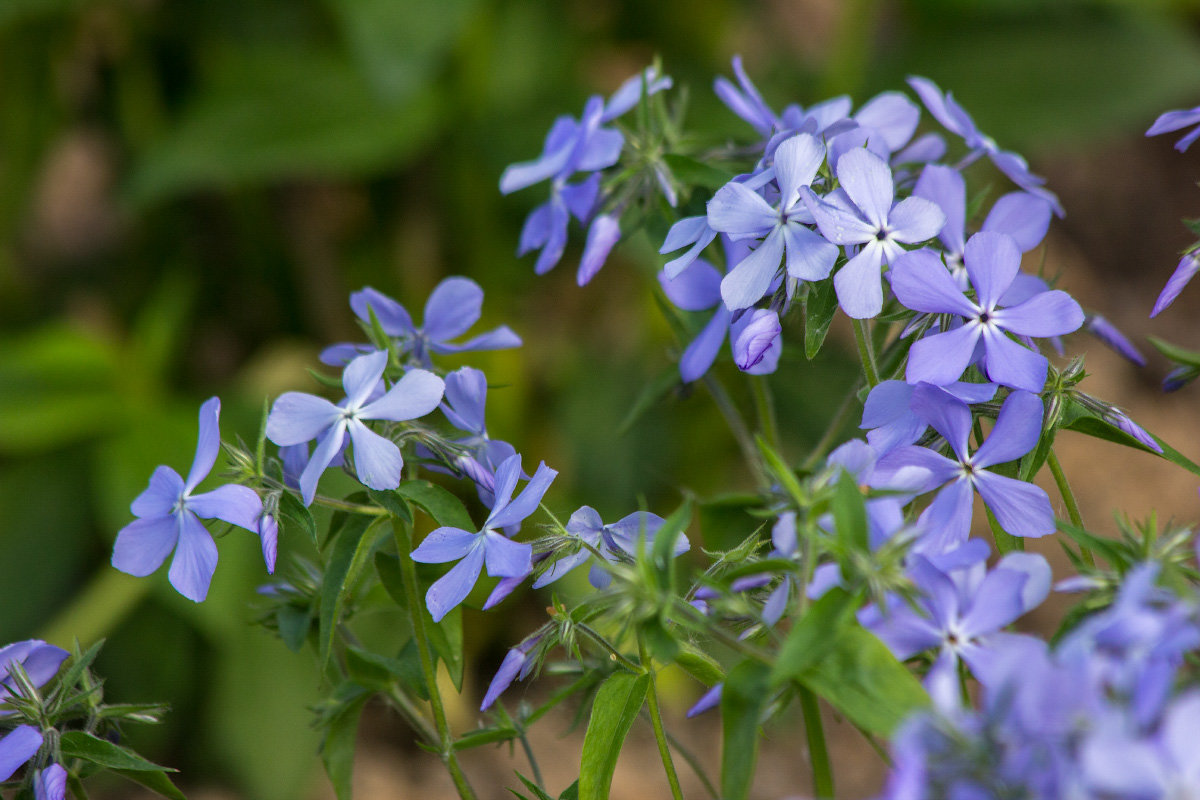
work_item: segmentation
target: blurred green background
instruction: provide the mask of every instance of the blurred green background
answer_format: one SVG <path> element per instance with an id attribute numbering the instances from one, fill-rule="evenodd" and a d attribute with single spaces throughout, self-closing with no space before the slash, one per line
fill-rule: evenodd
<path id="1" fill-rule="evenodd" d="M 506 163 L 534 158 L 555 115 L 579 113 L 588 94 L 610 91 L 657 56 L 690 96 L 690 126 L 716 139 L 749 133 L 710 93 L 711 81 L 738 52 L 774 107 L 849 92 L 858 103 L 918 72 L 953 90 L 984 129 L 1057 183 L 1101 187 L 1110 206 L 1146 205 L 1154 190 L 1098 155 L 1136 140 L 1159 112 L 1200 99 L 1200 44 L 1196 3 L 1011 0 L 800 1 L 635 0 L 0 0 L 0 548 L 0 643 L 32 636 L 110 638 L 100 666 L 112 700 L 168 700 L 175 709 L 162 729 L 129 732 L 149 756 L 182 769 L 184 786 L 217 786 L 263 800 L 303 797 L 320 783 L 306 705 L 318 696 L 312 667 L 251 624 L 254 587 L 265 579 L 255 541 L 236 532 L 221 542 L 221 562 L 208 602 L 197 607 L 172 592 L 163 574 L 135 582 L 107 567 L 110 544 L 157 463 L 186 469 L 194 449 L 197 407 L 208 395 L 222 396 L 224 435 L 253 438 L 263 398 L 310 385 L 304 371 L 324 343 L 356 337 L 347 293 L 368 284 L 396 297 L 417 314 L 437 280 L 451 274 L 472 276 L 487 292 L 481 329 L 507 322 L 525 337 L 526 348 L 470 359 L 491 378 L 490 429 L 561 471 L 548 503 L 565 515 L 585 501 L 611 520 L 645 503 L 666 514 L 685 487 L 707 496 L 750 484 L 706 394 L 675 394 L 658 403 L 623 436 L 615 432 L 644 385 L 673 370 L 671 335 L 646 287 L 660 260 L 644 235 L 622 245 L 591 286 L 574 286 L 580 231 L 560 268 L 542 279 L 513 255 L 524 215 L 544 198 L 544 186 L 502 198 L 496 185 Z M 773 380 L 793 458 L 820 435 L 856 368 L 834 345 L 801 380 L 785 367 Z M 1065 230 L 1119 267 L 1129 251 L 1164 265 L 1187 239 L 1171 209 L 1152 227 L 1111 210 L 1101 219 L 1069 204 Z M 485 663 L 528 631 L 476 620 L 467 623 Z"/>

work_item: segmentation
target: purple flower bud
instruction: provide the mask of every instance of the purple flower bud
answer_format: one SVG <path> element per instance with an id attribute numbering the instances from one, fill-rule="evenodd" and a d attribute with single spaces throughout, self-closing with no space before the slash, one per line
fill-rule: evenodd
<path id="1" fill-rule="evenodd" d="M 733 349 L 735 363 L 743 371 L 749 370 L 762 362 L 769 348 L 777 341 L 782 329 L 777 312 L 765 309 L 757 309 L 752 313 L 750 321 L 742 330 L 734 342 Z"/>

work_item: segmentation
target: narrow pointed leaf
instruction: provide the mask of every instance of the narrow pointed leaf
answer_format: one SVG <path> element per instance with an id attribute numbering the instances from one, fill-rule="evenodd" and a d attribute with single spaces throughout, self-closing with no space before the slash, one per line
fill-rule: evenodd
<path id="1" fill-rule="evenodd" d="M 744 661 L 731 670 L 724 684 L 720 704 L 723 729 L 721 767 L 721 791 L 723 800 L 743 800 L 747 798 L 755 772 L 760 736 L 760 720 L 769 698 L 768 683 L 769 666 L 753 661 Z"/>
<path id="2" fill-rule="evenodd" d="M 395 491 L 406 499 L 419 506 L 440 525 L 470 531 L 477 529 L 465 507 L 459 499 L 444 488 L 423 480 L 404 481 Z"/>
<path id="3" fill-rule="evenodd" d="M 368 533 L 382 518 L 355 514 L 348 516 L 346 522 L 336 536 L 329 562 L 324 575 L 321 595 L 319 617 L 319 659 L 322 670 L 328 662 L 337 626 L 350 588 L 359 570 L 372 550 L 376 537 Z"/>
<path id="4" fill-rule="evenodd" d="M 618 758 L 625 739 L 644 702 L 650 683 L 650 676 L 645 673 L 636 675 L 626 672 L 618 672 L 611 675 L 597 691 L 583 744 L 579 783 L 579 800 L 607 800 Z"/>

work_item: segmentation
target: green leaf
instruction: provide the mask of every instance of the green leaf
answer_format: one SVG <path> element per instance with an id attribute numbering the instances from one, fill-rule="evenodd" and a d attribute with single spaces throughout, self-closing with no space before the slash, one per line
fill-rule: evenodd
<path id="1" fill-rule="evenodd" d="M 579 781 L 579 795 L 582 800 L 607 800 L 612 779 L 623 743 L 645 699 L 650 683 L 650 676 L 646 673 L 634 674 L 626 672 L 617 672 L 610 676 L 597 691 L 584 739 Z"/>
<path id="2" fill-rule="evenodd" d="M 328 662 L 337 628 L 349 589 L 362 563 L 370 553 L 376 537 L 367 535 L 368 531 L 385 518 L 350 514 L 337 534 L 323 579 L 318 622 L 319 640 L 319 661 L 322 671 Z"/>
<path id="3" fill-rule="evenodd" d="M 864 497 L 853 477 L 849 472 L 843 470 L 835 488 L 832 505 L 837 537 L 843 549 L 847 553 L 853 551 L 868 552 L 868 531 L 866 510 Z"/>
<path id="4" fill-rule="evenodd" d="M 413 521 L 412 512 L 403 498 L 396 491 L 368 489 L 368 495 L 374 503 L 387 511 L 391 515 L 407 524 L 411 525 Z"/>
<path id="5" fill-rule="evenodd" d="M 185 795 L 178 789 L 164 772 L 158 771 L 129 770 L 123 769 L 114 769 L 113 771 L 163 797 L 169 798 L 169 800 L 186 800 Z"/>
<path id="6" fill-rule="evenodd" d="M 656 569 L 663 571 L 669 570 L 675 559 L 674 553 L 676 541 L 690 523 L 692 512 L 692 502 L 689 497 L 672 514 L 668 516 L 655 534 L 652 555 Z"/>
<path id="7" fill-rule="evenodd" d="M 338 711 L 328 723 L 321 749 L 321 758 L 327 774 L 339 800 L 349 800 L 352 796 L 352 774 L 358 727 L 363 707 L 371 695 L 364 692 L 361 696 L 351 701 Z"/>
<path id="8" fill-rule="evenodd" d="M 578 800 L 579 796 L 579 782 L 577 779 L 561 793 L 558 800 Z"/>
<path id="9" fill-rule="evenodd" d="M 318 533 L 315 521 L 309 509 L 294 495 L 287 491 L 280 493 L 279 511 L 283 517 L 302 529 L 309 537 L 315 546 L 318 542 Z"/>
<path id="10" fill-rule="evenodd" d="M 530 780 L 518 772 L 517 775 L 527 789 L 533 793 L 534 797 L 538 800 L 554 800 L 554 798 Z"/>
<path id="11" fill-rule="evenodd" d="M 841 631 L 852 618 L 857 604 L 857 598 L 840 587 L 834 587 L 809 607 L 791 629 L 780 650 L 771 674 L 771 683 L 776 686 L 799 677 L 829 653 Z"/>
<path id="12" fill-rule="evenodd" d="M 756 435 L 756 444 L 762 456 L 771 475 L 794 500 L 802 507 L 807 506 L 807 501 L 794 472 L 777 452 L 760 436 Z"/>
<path id="13" fill-rule="evenodd" d="M 725 671 L 715 659 L 691 645 L 686 643 L 681 643 L 681 649 L 675 658 L 675 662 L 693 677 L 708 687 L 725 680 Z"/>
<path id="14" fill-rule="evenodd" d="M 441 102 L 434 84 L 428 83 L 401 104 L 382 102 L 350 57 L 336 49 L 293 41 L 277 44 L 218 48 L 206 54 L 205 65 L 209 67 L 175 125 L 134 163 L 124 196 L 133 206 L 146 207 L 177 195 L 204 189 L 245 187 L 300 176 L 347 177 L 369 175 L 402 162 L 434 132 Z"/>
<path id="15" fill-rule="evenodd" d="M 734 173 L 711 164 L 683 155 L 672 153 L 664 154 L 663 160 L 673 175 L 683 183 L 716 191 L 735 177 Z"/>
<path id="16" fill-rule="evenodd" d="M 743 800 L 747 798 L 756 768 L 760 734 L 760 722 L 770 696 L 768 681 L 769 668 L 759 662 L 748 660 L 735 666 L 729 673 L 722 690 L 720 707 L 722 720 L 721 792 L 722 800 Z"/>
<path id="17" fill-rule="evenodd" d="M 452 610 L 436 624 L 422 606 L 422 613 L 426 614 L 424 622 L 427 635 L 435 655 L 445 663 L 449 674 L 456 687 L 461 690 L 465 664 L 463 656 L 462 611 L 460 606 Z M 383 552 L 375 554 L 376 571 L 386 591 L 402 610 L 408 607 L 403 580 L 403 575 L 397 557 Z M 423 593 L 426 587 L 422 586 L 418 591 Z"/>
<path id="18" fill-rule="evenodd" d="M 145 759 L 132 751 L 83 731 L 66 731 L 60 735 L 60 746 L 62 754 L 69 758 L 78 758 L 108 769 L 142 772 L 173 772 L 177 770 L 158 765 Z"/>
<path id="19" fill-rule="evenodd" d="M 1128 565 L 1128 558 L 1114 542 L 1105 538 L 1096 536 L 1063 520 L 1056 520 L 1056 526 L 1074 540 L 1077 544 L 1101 557 L 1113 568 L 1122 568 Z"/>
<path id="20" fill-rule="evenodd" d="M 440 525 L 457 528 L 468 531 L 475 531 L 476 527 L 462 502 L 453 494 L 441 487 L 424 480 L 403 481 L 396 492 L 406 499 L 419 506 Z"/>
<path id="21" fill-rule="evenodd" d="M 456 740 L 453 746 L 456 751 L 471 749 L 477 747 L 500 742 L 509 741 L 518 737 L 518 732 L 515 728 L 507 727 L 492 727 L 473 730 Z"/>
<path id="22" fill-rule="evenodd" d="M 845 625 L 835 637 L 828 653 L 799 677 L 799 681 L 829 702 L 853 723 L 868 732 L 886 737 L 911 713 L 928 705 L 928 697 L 921 685 L 905 666 L 898 661 L 878 638 L 858 625 Z"/>
<path id="23" fill-rule="evenodd" d="M 1200 352 L 1190 350 L 1174 345 L 1156 337 L 1150 336 L 1149 340 L 1153 346 L 1169 359 L 1177 363 L 1200 368 Z"/>
<path id="24" fill-rule="evenodd" d="M 381 551 L 375 554 L 375 561 L 376 571 L 387 593 L 401 609 L 407 609 L 408 604 L 403 583 L 403 576 L 398 557 Z"/>
<path id="25" fill-rule="evenodd" d="M 813 359 L 820 351 L 838 307 L 836 295 L 832 280 L 809 282 L 807 292 L 802 301 L 801 307 L 804 321 L 805 353 L 809 360 Z"/>
<path id="26" fill-rule="evenodd" d="M 299 652 L 303 647 L 311 629 L 313 613 L 311 607 L 301 608 L 291 605 L 281 605 L 276 612 L 276 622 L 280 638 L 288 649 L 293 652 Z"/>

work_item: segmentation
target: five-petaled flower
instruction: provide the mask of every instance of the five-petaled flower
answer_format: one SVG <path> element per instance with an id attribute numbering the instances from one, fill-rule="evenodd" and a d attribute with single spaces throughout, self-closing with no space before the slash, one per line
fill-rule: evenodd
<path id="1" fill-rule="evenodd" d="M 197 450 L 186 481 L 172 468 L 160 465 L 152 475 L 147 489 L 132 502 L 131 510 L 139 518 L 119 531 L 113 550 L 112 565 L 119 570 L 140 577 L 153 573 L 174 549 L 175 554 L 169 572 L 169 581 L 184 596 L 198 603 L 205 599 L 218 559 L 216 544 L 200 520 L 216 518 L 259 534 L 264 544 L 264 558 L 272 568 L 275 554 L 266 550 L 275 543 L 275 521 L 264 515 L 261 499 L 251 488 L 234 484 L 221 486 L 209 492 L 193 494 L 214 465 L 220 444 L 219 421 L 220 400 L 214 396 L 203 404 L 199 413 L 199 432 Z"/>

